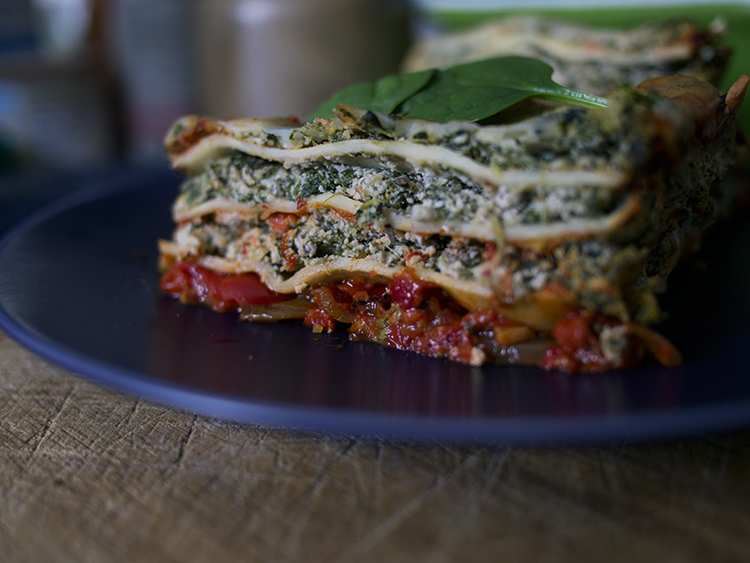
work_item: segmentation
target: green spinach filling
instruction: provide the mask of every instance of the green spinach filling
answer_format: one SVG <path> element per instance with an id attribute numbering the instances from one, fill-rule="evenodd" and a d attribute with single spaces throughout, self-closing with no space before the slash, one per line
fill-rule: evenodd
<path id="1" fill-rule="evenodd" d="M 264 160 L 235 151 L 230 155 L 214 162 L 203 172 L 184 181 L 178 204 L 181 209 L 189 209 L 210 201 L 239 203 L 256 206 L 275 200 L 299 201 L 325 194 L 342 194 L 363 204 L 357 212 L 357 220 L 362 224 L 385 225 L 385 210 L 396 211 L 418 222 L 448 221 L 456 223 L 486 222 L 489 216 L 496 216 L 506 225 L 539 224 L 600 216 L 614 211 L 627 194 L 620 190 L 604 189 L 598 186 L 548 187 L 530 185 L 522 189 L 500 185 L 493 193 L 467 178 L 445 170 L 435 172 L 429 168 L 405 168 L 383 159 L 366 161 L 369 166 L 346 162 L 324 162 L 286 168 L 279 163 Z"/>

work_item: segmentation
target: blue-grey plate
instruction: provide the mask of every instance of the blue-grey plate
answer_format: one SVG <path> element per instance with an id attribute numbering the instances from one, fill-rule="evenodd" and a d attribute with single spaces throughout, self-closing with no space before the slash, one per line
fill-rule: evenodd
<path id="1" fill-rule="evenodd" d="M 465 442 L 572 443 L 682 436 L 750 425 L 750 222 L 741 219 L 713 231 L 700 257 L 676 271 L 664 303 L 672 318 L 660 329 L 683 351 L 684 365 L 670 370 L 651 363 L 637 369 L 598 375 L 566 375 L 530 367 L 494 366 L 475 368 L 364 343 L 348 342 L 344 334 L 316 335 L 296 321 L 270 325 L 239 322 L 234 314 L 219 314 L 198 306 L 185 306 L 158 293 L 156 240 L 171 234 L 170 208 L 179 180 L 169 172 L 126 175 L 56 203 L 20 225 L 0 242 L 0 327 L 27 348 L 61 366 L 103 384 L 162 403 L 211 415 L 253 423 L 320 431 Z"/>

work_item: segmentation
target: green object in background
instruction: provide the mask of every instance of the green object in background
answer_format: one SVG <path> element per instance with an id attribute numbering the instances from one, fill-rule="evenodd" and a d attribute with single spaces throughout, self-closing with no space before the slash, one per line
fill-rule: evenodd
<path id="1" fill-rule="evenodd" d="M 447 7 L 447 2 L 440 2 L 440 8 L 427 8 L 429 2 L 421 3 L 417 16 L 431 24 L 435 24 L 446 30 L 456 30 L 465 29 L 495 19 L 512 16 L 530 15 L 596 27 L 617 28 L 627 28 L 651 22 L 673 19 L 691 19 L 699 26 L 706 26 L 718 17 L 726 21 L 727 29 L 723 44 L 733 47 L 733 55 L 727 68 L 725 77 L 719 88 L 724 92 L 743 74 L 750 75 L 750 2 L 704 3 L 679 3 L 644 5 L 639 3 L 629 6 L 623 3 L 613 6 L 581 7 L 521 7 L 515 5 L 504 8 L 465 8 L 460 1 L 456 1 L 453 7 Z M 750 104 L 746 103 L 740 110 L 739 122 L 744 131 L 750 131 Z"/>

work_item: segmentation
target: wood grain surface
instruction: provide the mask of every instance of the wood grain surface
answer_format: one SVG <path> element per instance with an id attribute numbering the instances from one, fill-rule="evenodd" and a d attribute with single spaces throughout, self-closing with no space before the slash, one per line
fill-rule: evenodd
<path id="1" fill-rule="evenodd" d="M 358 439 L 339 435 L 313 436 L 291 431 L 241 425 L 177 411 L 98 387 L 46 363 L 0 333 L 0 560 L 4 562 L 90 562 L 155 561 L 173 562 L 296 561 L 312 562 L 585 561 L 750 561 L 750 431 L 658 443 L 570 448 L 468 447 Z"/>

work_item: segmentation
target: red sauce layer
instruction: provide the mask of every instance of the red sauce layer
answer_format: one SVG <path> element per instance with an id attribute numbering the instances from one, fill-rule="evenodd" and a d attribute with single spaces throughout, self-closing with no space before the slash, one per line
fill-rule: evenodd
<path id="1" fill-rule="evenodd" d="M 280 302 L 294 297 L 289 295 L 276 293 L 263 284 L 258 275 L 253 273 L 227 274 L 215 272 L 192 262 L 176 262 L 161 276 L 160 289 L 166 293 L 178 298 L 185 303 L 202 303 L 219 312 L 236 311 L 248 305 L 262 305 Z"/>
<path id="2" fill-rule="evenodd" d="M 558 343 L 550 347 L 539 365 L 546 369 L 556 369 L 569 372 L 598 372 L 610 370 L 617 367 L 623 368 L 635 366 L 639 363 L 643 355 L 643 347 L 636 337 L 628 337 L 628 345 L 619 365 L 615 365 L 607 357 L 602 350 L 600 339 L 601 332 L 605 325 L 614 326 L 623 324 L 618 320 L 610 318 L 583 310 L 579 310 L 570 313 L 556 324 L 551 333 Z"/>
<path id="3" fill-rule="evenodd" d="M 354 275 L 342 280 L 309 289 L 301 296 L 310 303 L 302 306 L 304 323 L 317 332 L 332 332 L 340 325 L 347 325 L 352 338 L 369 341 L 434 357 L 444 357 L 454 361 L 476 364 L 505 356 L 504 347 L 541 336 L 524 325 L 507 319 L 494 309 L 466 310 L 441 288 L 419 278 L 408 269 L 386 284 L 364 275 Z M 647 349 L 662 363 L 669 366 L 679 361 L 679 355 L 665 339 L 642 327 L 633 327 L 616 319 L 581 310 L 570 313 L 555 326 L 551 334 L 556 343 L 548 348 L 540 363 L 541 368 L 577 372 L 597 372 L 636 365 Z M 163 274 L 160 286 L 163 291 L 187 303 L 202 303 L 218 311 L 240 311 L 259 305 L 271 305 L 299 297 L 274 292 L 265 286 L 256 274 L 221 274 L 190 262 L 176 262 Z M 604 354 L 600 340 L 601 330 L 618 326 L 626 328 L 626 349 L 615 366 Z"/>

